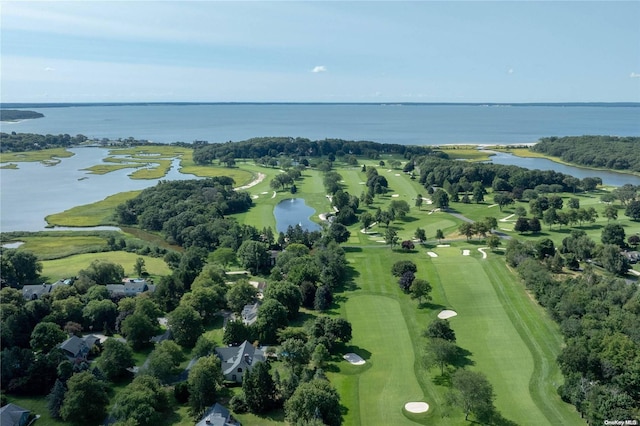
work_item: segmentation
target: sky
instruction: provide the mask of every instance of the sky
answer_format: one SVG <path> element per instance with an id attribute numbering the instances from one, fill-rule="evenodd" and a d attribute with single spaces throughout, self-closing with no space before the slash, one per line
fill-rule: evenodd
<path id="1" fill-rule="evenodd" d="M 372 1 L 190 1 L 2 1 L 0 8 L 0 102 L 626 102 L 640 102 L 640 1 L 540 1 Z"/>

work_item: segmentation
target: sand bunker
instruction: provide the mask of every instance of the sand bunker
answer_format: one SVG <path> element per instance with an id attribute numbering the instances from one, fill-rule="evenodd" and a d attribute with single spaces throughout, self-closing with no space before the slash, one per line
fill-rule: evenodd
<path id="1" fill-rule="evenodd" d="M 482 253 L 483 257 L 481 258 L 485 259 L 487 258 L 487 254 L 485 250 L 487 250 L 487 248 L 478 248 L 478 251 Z"/>
<path id="2" fill-rule="evenodd" d="M 428 411 L 429 407 L 428 403 L 422 402 L 407 402 L 404 407 L 406 411 L 413 413 L 423 413 Z"/>
<path id="3" fill-rule="evenodd" d="M 442 248 L 450 247 L 450 245 L 448 244 L 439 244 L 435 247 Z"/>
<path id="4" fill-rule="evenodd" d="M 515 217 L 515 214 L 512 214 L 504 218 L 499 220 L 501 222 L 506 222 L 510 220 L 514 215 Z"/>
<path id="5" fill-rule="evenodd" d="M 251 198 L 253 199 L 257 199 L 260 197 L 257 195 L 252 195 Z"/>
<path id="6" fill-rule="evenodd" d="M 267 193 L 269 192 L 265 191 L 260 193 L 263 195 L 269 194 Z"/>
<path id="7" fill-rule="evenodd" d="M 437 257 L 439 256 L 435 253 L 430 251 L 426 253 L 428 254 L 428 255 L 433 258 Z"/>
<path id="8" fill-rule="evenodd" d="M 457 316 L 457 314 L 455 311 L 449 310 L 443 310 L 438 314 L 438 318 L 442 319 L 446 319 L 451 318 Z"/>
<path id="9" fill-rule="evenodd" d="M 363 359 L 358 355 L 354 353 L 347 353 L 342 357 L 346 360 L 351 364 L 354 365 L 361 365 L 365 364 L 366 361 Z"/>
<path id="10" fill-rule="evenodd" d="M 399 177 L 401 175 L 399 174 L 395 174 L 395 176 Z"/>
<path id="11" fill-rule="evenodd" d="M 395 198 L 397 198 L 401 195 L 397 194 L 394 194 L 390 197 Z"/>
<path id="12" fill-rule="evenodd" d="M 462 255 L 465 256 L 469 256 L 470 254 L 470 250 L 465 250 L 467 249 L 463 250 Z"/>

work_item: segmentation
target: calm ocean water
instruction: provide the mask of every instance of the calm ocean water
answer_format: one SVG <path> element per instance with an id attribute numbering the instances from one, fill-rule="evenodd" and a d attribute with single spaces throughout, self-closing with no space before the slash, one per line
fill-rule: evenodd
<path id="1" fill-rule="evenodd" d="M 497 144 L 532 143 L 542 137 L 593 134 L 628 136 L 640 136 L 640 107 L 615 106 L 492 106 L 450 105 L 292 104 L 224 104 L 192 105 L 157 104 L 147 105 L 85 106 L 42 108 L 29 108 L 44 113 L 44 118 L 13 123 L 2 123 L 2 131 L 8 131 L 59 134 L 83 134 L 92 138 L 124 138 L 131 137 L 165 143 L 200 140 L 215 142 L 237 141 L 259 136 L 281 136 L 304 137 L 311 139 L 338 138 L 350 140 L 368 140 L 385 143 L 428 145 L 460 143 Z"/>

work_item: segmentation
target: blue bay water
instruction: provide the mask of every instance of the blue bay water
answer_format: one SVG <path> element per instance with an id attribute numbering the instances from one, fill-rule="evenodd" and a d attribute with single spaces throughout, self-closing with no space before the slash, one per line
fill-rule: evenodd
<path id="1" fill-rule="evenodd" d="M 492 144 L 532 143 L 543 137 L 593 134 L 627 136 L 640 136 L 640 107 L 615 106 L 500 106 L 449 105 L 305 104 L 218 104 L 190 105 L 155 104 L 147 105 L 85 106 L 42 108 L 31 108 L 45 114 L 44 118 L 2 124 L 3 131 L 61 134 L 83 134 L 91 138 L 124 138 L 131 137 L 165 143 L 204 140 L 211 142 L 236 141 L 265 136 L 287 136 L 314 139 L 337 138 L 352 140 L 367 140 L 385 143 L 431 145 L 461 143 Z"/>
<path id="2" fill-rule="evenodd" d="M 138 105 L 31 108 L 45 114 L 44 118 L 13 123 L 2 123 L 1 131 L 9 131 L 75 135 L 81 133 L 92 138 L 135 138 L 167 143 L 179 141 L 207 140 L 211 142 L 233 141 L 263 136 L 296 136 L 312 139 L 336 138 L 407 144 L 443 144 L 450 143 L 511 144 L 536 142 L 540 137 L 591 134 L 607 134 L 625 136 L 640 136 L 640 107 L 568 106 L 525 106 L 413 105 L 362 105 L 218 104 L 214 105 Z M 80 205 L 98 201 L 118 192 L 144 188 L 155 184 L 158 180 L 132 180 L 127 176 L 132 170 L 122 170 L 102 175 L 89 175 L 81 169 L 100 163 L 107 153 L 104 149 L 75 148 L 73 157 L 64 159 L 57 166 L 47 167 L 39 163 L 19 163 L 19 170 L 0 169 L 0 231 L 25 230 L 42 230 L 45 225 L 44 216 Z M 532 168 L 555 169 L 581 177 L 602 175 L 605 184 L 620 185 L 627 183 L 640 184 L 640 178 L 611 172 L 607 173 L 563 166 L 540 159 L 527 159 L 500 155 L 495 157 L 495 162 Z M 179 173 L 177 159 L 165 180 L 194 178 Z M 298 224 L 305 215 L 294 214 L 294 222 Z"/>

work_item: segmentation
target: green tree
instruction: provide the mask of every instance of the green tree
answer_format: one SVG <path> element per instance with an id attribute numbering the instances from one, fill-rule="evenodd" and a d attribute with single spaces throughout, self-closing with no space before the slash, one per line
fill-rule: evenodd
<path id="1" fill-rule="evenodd" d="M 4 280 L 13 285 L 21 285 L 33 283 L 39 278 L 39 274 L 42 270 L 42 264 L 38 261 L 36 256 L 31 252 L 23 250 L 4 249 L 1 254 L 2 260 L 1 264 L 2 268 L 1 273 Z"/>
<path id="2" fill-rule="evenodd" d="M 423 334 L 430 339 L 438 338 L 439 339 L 443 339 L 447 341 L 455 343 L 456 341 L 455 331 L 451 328 L 449 322 L 445 320 L 438 318 L 431 322 Z"/>
<path id="3" fill-rule="evenodd" d="M 310 359 L 310 353 L 304 341 L 296 338 L 288 339 L 282 342 L 279 349 L 279 356 L 283 361 L 287 365 L 294 371 L 299 371 L 300 368 L 308 364 Z"/>
<path id="4" fill-rule="evenodd" d="M 134 267 L 135 274 L 139 277 L 143 276 L 146 272 L 145 260 L 142 257 L 138 257 L 135 262 Z"/>
<path id="5" fill-rule="evenodd" d="M 389 207 L 393 212 L 393 216 L 400 219 L 404 218 L 408 214 L 410 210 L 410 206 L 406 201 L 402 200 L 392 200 Z"/>
<path id="6" fill-rule="evenodd" d="M 257 290 L 250 284 L 246 281 L 243 280 L 233 284 L 227 292 L 227 302 L 231 310 L 238 314 L 241 312 L 245 305 L 254 303 L 257 296 Z"/>
<path id="7" fill-rule="evenodd" d="M 399 277 L 403 275 L 404 273 L 409 271 L 415 273 L 417 272 L 417 268 L 416 264 L 411 261 L 407 260 L 399 260 L 401 261 L 396 261 L 392 267 L 391 272 L 394 276 Z"/>
<path id="8" fill-rule="evenodd" d="M 267 263 L 269 258 L 268 248 L 267 244 L 256 241 L 249 240 L 243 242 L 239 248 L 237 254 L 238 259 L 243 267 L 248 269 L 255 274 L 259 272 Z"/>
<path id="9" fill-rule="evenodd" d="M 272 343 L 277 341 L 277 331 L 282 328 L 286 327 L 288 324 L 287 311 L 286 307 L 276 300 L 272 299 L 268 299 L 261 304 L 258 310 L 258 316 L 254 325 L 258 331 L 261 342 L 268 343 Z"/>
<path id="10" fill-rule="evenodd" d="M 436 208 L 445 209 L 447 209 L 449 205 L 449 197 L 447 193 L 443 190 L 439 188 L 434 193 L 431 198 L 433 203 Z"/>
<path id="11" fill-rule="evenodd" d="M 427 345 L 427 350 L 426 359 L 427 363 L 435 365 L 439 367 L 443 376 L 445 367 L 452 364 L 455 360 L 458 354 L 458 347 L 450 341 L 440 338 L 431 338 Z"/>
<path id="12" fill-rule="evenodd" d="M 415 279 L 410 286 L 409 290 L 410 290 L 412 299 L 418 299 L 418 302 L 421 304 L 423 300 L 431 300 L 430 291 L 431 293 L 432 288 L 428 281 L 421 279 Z"/>
<path id="13" fill-rule="evenodd" d="M 601 233 L 601 240 L 603 244 L 613 244 L 619 247 L 623 247 L 625 243 L 625 233 L 624 229 L 622 225 L 616 224 L 606 224 Z"/>
<path id="14" fill-rule="evenodd" d="M 231 264 L 235 262 L 236 258 L 235 251 L 231 248 L 227 247 L 220 247 L 214 251 L 211 255 L 211 259 L 216 263 L 222 266 L 226 270 Z"/>
<path id="15" fill-rule="evenodd" d="M 278 301 L 286 307 L 288 312 L 288 318 L 292 319 L 296 317 L 299 311 L 301 304 L 301 295 L 299 287 L 288 282 L 284 281 L 277 281 L 271 283 L 266 289 L 264 295 L 264 299 L 273 299 Z"/>
<path id="16" fill-rule="evenodd" d="M 163 418 L 163 412 L 166 412 L 169 406 L 169 398 L 167 392 L 156 378 L 146 375 L 142 375 L 135 378 L 132 383 L 119 393 L 116 397 L 112 411 L 112 415 L 120 422 L 128 422 L 140 426 L 149 426 L 159 424 Z"/>
<path id="17" fill-rule="evenodd" d="M 82 311 L 83 318 L 85 319 L 85 324 L 94 330 L 101 330 L 106 325 L 109 330 L 113 330 L 115 327 L 115 323 L 118 313 L 116 304 L 105 298 L 104 300 L 93 300 L 89 301 Z"/>
<path id="18" fill-rule="evenodd" d="M 30 343 L 31 347 L 34 351 L 47 353 L 56 347 L 66 339 L 66 335 L 57 324 L 49 322 L 41 322 L 35 326 L 31 334 L 31 338 Z"/>
<path id="19" fill-rule="evenodd" d="M 458 226 L 458 231 L 461 235 L 465 235 L 467 241 L 474 235 L 475 231 L 475 229 L 472 223 L 467 222 L 463 222 Z"/>
<path id="20" fill-rule="evenodd" d="M 60 419 L 60 410 L 64 401 L 64 397 L 66 390 L 64 383 L 59 379 L 57 379 L 51 391 L 47 397 L 47 408 L 52 418 L 56 419 Z"/>
<path id="21" fill-rule="evenodd" d="M 160 327 L 156 320 L 152 320 L 142 313 L 134 313 L 134 314 L 127 316 L 121 325 L 121 331 L 134 350 L 138 350 L 148 345 L 151 338 L 160 332 Z"/>
<path id="22" fill-rule="evenodd" d="M 273 379 L 269 371 L 271 366 L 266 362 L 260 362 L 255 364 L 252 368 L 244 373 L 242 384 L 242 388 L 244 395 L 246 404 L 250 412 L 255 413 L 265 413 L 274 407 L 276 403 L 276 394 L 277 390 Z"/>
<path id="23" fill-rule="evenodd" d="M 452 386 L 455 391 L 454 402 L 461 407 L 465 415 L 465 420 L 468 420 L 469 414 L 473 413 L 478 419 L 483 420 L 489 417 L 495 410 L 493 403 L 495 397 L 492 386 L 482 373 L 461 369 L 454 373 L 452 377 Z"/>
<path id="24" fill-rule="evenodd" d="M 609 204 L 605 206 L 604 211 L 604 215 L 607 219 L 607 223 L 611 220 L 616 220 L 618 217 L 618 208 L 613 205 Z"/>
<path id="25" fill-rule="evenodd" d="M 422 243 L 423 243 L 427 240 L 426 231 L 423 229 L 418 227 L 415 232 L 414 234 L 414 238 L 418 240 Z"/>
<path id="26" fill-rule="evenodd" d="M 500 211 L 502 211 L 503 207 L 514 203 L 513 195 L 506 193 L 499 192 L 494 195 L 493 199 L 495 204 L 498 204 Z"/>
<path id="27" fill-rule="evenodd" d="M 633 220 L 636 221 L 640 220 L 640 201 L 635 200 L 631 201 L 630 201 L 625 210 L 625 215 L 629 217 Z"/>
<path id="28" fill-rule="evenodd" d="M 399 238 L 396 231 L 394 229 L 387 227 L 386 231 L 385 232 L 385 243 L 389 245 L 391 245 L 390 246 L 392 250 L 394 246 L 398 244 Z"/>
<path id="29" fill-rule="evenodd" d="M 64 421 L 80 425 L 94 424 L 101 423 L 105 418 L 107 413 L 106 408 L 109 402 L 109 399 L 105 389 L 105 385 L 94 376 L 91 372 L 87 371 L 75 374 L 67 381 L 67 390 L 65 394 L 64 401 L 60 410 L 60 416 Z"/>
<path id="30" fill-rule="evenodd" d="M 149 355 L 146 369 L 148 373 L 164 383 L 168 382 L 179 372 L 178 368 L 180 364 L 184 359 L 184 355 L 180 347 L 174 342 L 169 340 L 165 340 L 156 345 L 156 347 Z"/>
<path id="31" fill-rule="evenodd" d="M 124 268 L 120 265 L 106 260 L 96 259 L 85 269 L 78 272 L 79 277 L 85 277 L 94 283 L 103 285 L 107 284 L 118 283 L 125 277 Z"/>
<path id="32" fill-rule="evenodd" d="M 181 305 L 167 316 L 168 320 L 168 325 L 175 340 L 180 345 L 187 348 L 192 348 L 195 344 L 199 336 L 205 331 L 202 323 L 202 319 L 199 313 L 189 306 Z"/>
<path id="33" fill-rule="evenodd" d="M 627 258 L 621 254 L 620 247 L 614 244 L 605 244 L 602 248 L 599 258 L 603 266 L 608 272 L 619 275 L 623 275 L 626 274 L 629 267 L 629 263 Z"/>
<path id="34" fill-rule="evenodd" d="M 487 237 L 486 243 L 492 251 L 496 249 L 501 243 L 500 237 L 494 234 L 492 234 Z"/>
<path id="35" fill-rule="evenodd" d="M 362 224 L 365 231 L 369 228 L 374 221 L 374 217 L 368 212 L 365 212 L 360 215 L 359 219 Z"/>
<path id="36" fill-rule="evenodd" d="M 237 345 L 242 343 L 246 340 L 251 340 L 251 332 L 247 326 L 240 320 L 234 321 L 228 321 L 226 326 L 224 332 L 222 340 L 225 345 Z"/>
<path id="37" fill-rule="evenodd" d="M 415 200 L 415 207 L 417 207 L 420 211 L 424 200 L 420 194 L 418 194 Z"/>
<path id="38" fill-rule="evenodd" d="M 311 422 L 315 420 L 319 420 L 324 424 L 330 426 L 338 426 L 342 424 L 339 396 L 337 392 L 326 380 L 315 379 L 301 384 L 285 404 L 285 417 L 287 421 L 293 424 L 299 424 L 302 422 Z"/>
<path id="39" fill-rule="evenodd" d="M 111 337 L 104 342 L 102 354 L 97 361 L 99 367 L 110 381 L 116 380 L 120 378 L 128 376 L 130 374 L 127 369 L 133 367 L 135 364 L 131 348 L 126 344 Z"/>
<path id="40" fill-rule="evenodd" d="M 435 238 L 439 241 L 437 242 L 441 242 L 441 240 L 445 238 L 443 231 L 441 229 L 437 229 L 436 231 L 436 235 Z"/>
<path id="41" fill-rule="evenodd" d="M 199 359 L 190 371 L 188 376 L 189 402 L 191 412 L 196 415 L 201 413 L 204 409 L 213 404 L 216 400 L 216 396 L 223 380 L 220 360 L 214 355 L 210 355 Z"/>

